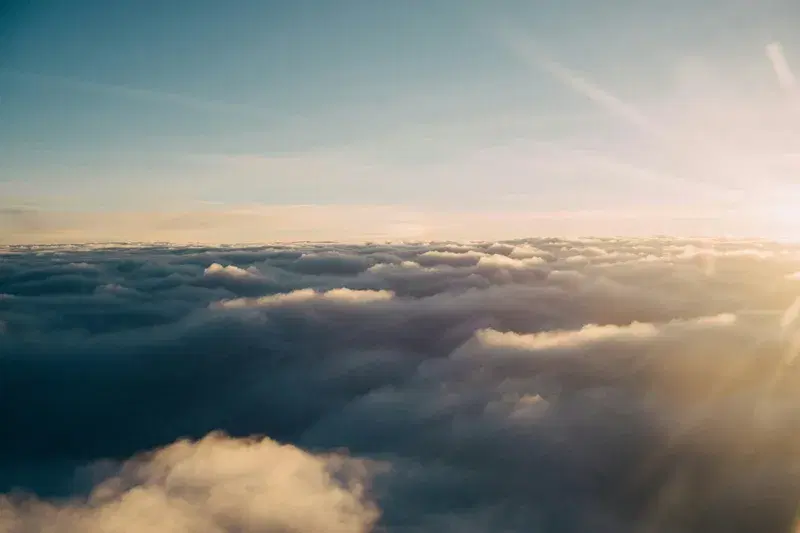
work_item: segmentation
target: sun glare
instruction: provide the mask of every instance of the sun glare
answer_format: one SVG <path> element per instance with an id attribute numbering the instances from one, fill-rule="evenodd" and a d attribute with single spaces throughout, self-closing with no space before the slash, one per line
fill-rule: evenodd
<path id="1" fill-rule="evenodd" d="M 764 237 L 784 242 L 800 242 L 800 185 L 794 185 L 779 188 L 772 192 L 767 199 L 761 201 L 755 206 L 758 211 L 758 216 L 763 222 L 765 233 Z"/>

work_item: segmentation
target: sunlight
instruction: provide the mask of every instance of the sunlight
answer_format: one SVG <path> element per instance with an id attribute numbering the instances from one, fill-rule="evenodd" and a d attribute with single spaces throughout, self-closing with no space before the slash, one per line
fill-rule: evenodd
<path id="1" fill-rule="evenodd" d="M 800 184 L 776 188 L 764 199 L 759 200 L 755 207 L 758 211 L 758 216 L 764 224 L 765 233 L 764 237 L 783 242 L 800 242 Z"/>
<path id="2" fill-rule="evenodd" d="M 684 58 L 676 67 L 672 80 L 664 85 L 661 94 L 648 98 L 622 97 L 611 88 L 603 86 L 589 76 L 557 60 L 535 39 L 508 29 L 498 32 L 500 40 L 524 63 L 544 74 L 636 132 L 635 136 L 619 138 L 593 149 L 595 153 L 685 186 L 683 201 L 699 201 L 706 204 L 701 210 L 709 214 L 720 213 L 720 223 L 733 233 L 739 232 L 782 241 L 800 241 L 800 187 L 790 185 L 798 174 L 800 160 L 796 151 L 800 137 L 795 110 L 797 82 L 781 43 L 775 41 L 764 46 L 766 62 L 760 66 L 761 82 L 742 74 L 744 69 L 731 67 L 711 57 Z"/>

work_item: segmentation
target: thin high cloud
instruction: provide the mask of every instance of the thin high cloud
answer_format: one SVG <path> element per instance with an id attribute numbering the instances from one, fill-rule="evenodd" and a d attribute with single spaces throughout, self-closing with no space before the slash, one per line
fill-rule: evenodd
<path id="1" fill-rule="evenodd" d="M 710 193 L 720 199 L 738 197 L 743 189 L 750 190 L 761 188 L 754 185 L 752 175 L 758 173 L 762 178 L 760 183 L 766 180 L 779 187 L 792 174 L 785 169 L 786 159 L 785 155 L 773 153 L 785 139 L 773 131 L 758 129 L 749 124 L 721 124 L 713 129 L 714 122 L 719 121 L 719 117 L 709 116 L 712 129 L 702 133 L 709 125 L 694 121 L 687 130 L 668 115 L 659 120 L 613 94 L 612 92 L 550 57 L 534 40 L 521 33 L 506 29 L 495 33 L 502 43 L 527 64 L 547 74 L 576 93 L 587 98 L 602 109 L 650 137 L 655 143 L 656 150 L 662 153 L 660 167 L 672 170 L 668 175 L 675 181 L 709 189 Z M 767 46 L 767 53 L 783 89 L 794 91 L 796 80 L 786 61 L 780 43 L 773 43 Z M 730 86 L 720 81 L 722 85 L 703 89 L 713 91 L 709 96 L 705 94 L 661 97 L 661 104 L 685 114 L 685 107 L 693 98 L 700 97 L 721 100 Z M 726 140 L 732 131 L 746 131 L 749 144 L 744 146 L 735 145 Z M 753 102 L 730 102 L 725 116 L 736 117 L 741 115 L 742 106 L 753 107 Z M 763 101 L 753 110 L 764 112 L 770 110 Z M 701 116 L 704 110 L 699 109 L 691 115 Z M 655 174 L 639 164 L 639 169 Z"/>
<path id="2" fill-rule="evenodd" d="M 495 33 L 498 39 L 529 66 L 545 72 L 576 93 L 587 98 L 605 111 L 646 134 L 660 144 L 662 149 L 677 150 L 680 157 L 685 159 L 686 141 L 663 127 L 632 104 L 623 100 L 587 77 L 574 71 L 551 57 L 531 38 L 521 33 L 506 29 Z M 652 169 L 622 160 L 620 156 L 607 154 L 607 157 L 649 179 L 654 177 L 665 178 L 667 182 L 688 184 L 698 189 L 698 192 L 708 193 L 719 198 L 734 191 L 724 184 L 706 182 L 706 177 L 698 176 L 696 171 L 690 178 L 679 173 Z"/>
<path id="3" fill-rule="evenodd" d="M 774 42 L 766 45 L 766 54 L 770 62 L 777 77 L 778 82 L 783 89 L 789 91 L 794 91 L 797 86 L 797 80 L 784 54 L 783 47 L 780 42 Z"/>
<path id="4" fill-rule="evenodd" d="M 520 33 L 506 30 L 497 34 L 504 44 L 529 65 L 547 72 L 560 82 L 579 94 L 587 98 L 611 113 L 650 134 L 657 136 L 663 136 L 663 132 L 644 114 L 634 106 L 624 101 L 585 77 L 570 69 L 546 55 L 538 44 L 532 39 Z"/>
<path id="5" fill-rule="evenodd" d="M 107 94 L 113 96 L 142 101 L 147 101 L 175 105 L 194 110 L 217 113 L 235 113 L 240 115 L 253 114 L 268 116 L 272 114 L 271 110 L 260 108 L 246 104 L 242 104 L 203 99 L 184 94 L 90 81 L 74 78 L 14 70 L 0 67 L 0 75 L 31 83 L 42 84 L 65 89 Z"/>

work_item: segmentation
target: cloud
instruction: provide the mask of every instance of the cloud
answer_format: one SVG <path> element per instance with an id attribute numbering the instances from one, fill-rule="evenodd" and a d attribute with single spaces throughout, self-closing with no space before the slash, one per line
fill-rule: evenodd
<path id="1" fill-rule="evenodd" d="M 481 257 L 478 261 L 477 266 L 487 268 L 498 268 L 521 269 L 538 266 L 545 263 L 544 259 L 537 257 L 531 257 L 522 259 L 518 259 L 499 254 L 494 254 Z"/>
<path id="2" fill-rule="evenodd" d="M 609 112 L 622 118 L 633 125 L 651 134 L 662 135 L 651 120 L 633 106 L 623 101 L 598 85 L 554 60 L 545 56 L 533 41 L 520 35 L 507 36 L 504 40 L 519 56 L 530 64 L 547 72 L 557 80 L 571 89 L 592 101 Z"/>
<path id="3" fill-rule="evenodd" d="M 638 531 L 790 531 L 800 497 L 798 430 L 797 306 L 800 247 L 763 241 L 650 238 L 581 239 L 528 238 L 502 242 L 308 243 L 222 246 L 151 244 L 36 246 L 5 247 L 0 255 L 0 433 L 0 532 L 142 530 L 343 532 Z"/>
<path id="4" fill-rule="evenodd" d="M 618 340 L 628 337 L 637 338 L 654 336 L 657 331 L 652 324 L 633 323 L 627 326 L 622 327 L 611 325 L 606 326 L 588 325 L 576 331 L 552 331 L 529 335 L 522 335 L 512 332 L 500 332 L 493 330 L 481 330 L 477 332 L 477 339 L 482 346 L 506 348 L 523 348 L 533 350 L 548 348 L 573 347 L 609 339 Z"/>
<path id="5" fill-rule="evenodd" d="M 771 63 L 780 84 L 782 88 L 788 91 L 794 90 L 796 86 L 796 79 L 785 57 L 781 43 L 777 42 L 773 42 L 766 46 L 766 54 Z"/>
<path id="6" fill-rule="evenodd" d="M 218 276 L 236 278 L 258 278 L 260 275 L 257 269 L 253 267 L 246 269 L 242 269 L 233 265 L 223 266 L 217 263 L 213 263 L 204 270 L 204 276 Z"/>
<path id="7" fill-rule="evenodd" d="M 762 87 L 757 87 L 742 78 L 742 73 L 757 66 L 746 59 L 688 57 L 678 60 L 676 84 L 662 83 L 645 99 L 634 100 L 622 98 L 596 81 L 557 60 L 538 43 L 523 32 L 507 27 L 494 32 L 496 39 L 518 59 L 614 117 L 624 129 L 616 131 L 605 127 L 606 139 L 588 139 L 585 134 L 578 134 L 569 144 L 589 142 L 602 149 L 575 150 L 571 168 L 579 168 L 584 164 L 591 164 L 593 172 L 604 171 L 610 176 L 630 176 L 633 184 L 649 183 L 665 191 L 689 187 L 694 197 L 702 197 L 707 206 L 735 203 L 749 210 L 754 204 L 753 197 L 764 194 L 766 179 L 776 188 L 792 181 L 795 174 L 790 157 L 796 142 L 791 131 L 794 114 L 785 112 L 787 106 Z M 780 42 L 766 45 L 766 54 L 782 88 L 791 93 L 796 92 L 796 79 L 785 57 Z M 642 79 L 653 80 L 652 73 L 635 71 L 635 64 L 621 65 L 619 74 L 639 83 Z M 755 173 L 763 177 L 757 184 L 751 179 Z M 632 128 L 643 135 L 623 131 Z"/>
<path id="8" fill-rule="evenodd" d="M 64 504 L 53 504 L 36 499 L 0 497 L 0 531 L 22 533 L 45 531 L 103 533 L 114 531 L 169 532 L 187 531 L 213 533 L 224 531 L 251 532 L 312 532 L 325 530 L 346 533 L 363 533 L 370 530 L 378 511 L 363 498 L 363 478 L 368 465 L 344 457 L 311 455 L 291 446 L 283 446 L 269 440 L 238 440 L 212 434 L 197 442 L 182 441 L 123 463 L 115 474 L 104 479 L 87 498 Z"/>
<path id="9" fill-rule="evenodd" d="M 259 307 L 303 303 L 314 301 L 341 303 L 351 303 L 356 304 L 360 303 L 381 302 L 393 298 L 393 293 L 389 291 L 362 291 L 340 288 L 319 293 L 311 289 L 298 290 L 288 293 L 266 296 L 251 300 L 240 299 L 226 300 L 217 303 L 219 307 L 226 308 Z"/>
<path id="10" fill-rule="evenodd" d="M 250 105 L 201 99 L 189 95 L 169 92 L 89 81 L 73 78 L 20 71 L 0 67 L 0 76 L 41 84 L 46 84 L 57 87 L 93 93 L 106 94 L 123 98 L 164 104 L 175 105 L 197 111 L 220 113 L 226 113 L 271 115 L 271 110 L 261 109 Z"/>
<path id="11" fill-rule="evenodd" d="M 476 265 L 487 256 L 483 253 L 475 250 L 457 251 L 448 251 L 430 250 L 419 255 L 418 260 L 420 264 L 428 266 L 437 265 L 462 266 L 472 266 Z"/>

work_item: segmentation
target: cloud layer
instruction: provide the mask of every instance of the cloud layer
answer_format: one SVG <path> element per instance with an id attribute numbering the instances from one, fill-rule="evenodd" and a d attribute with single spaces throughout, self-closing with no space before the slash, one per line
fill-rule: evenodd
<path id="1" fill-rule="evenodd" d="M 798 371 L 794 363 L 799 344 L 800 248 L 763 242 L 654 239 L 525 239 L 506 242 L 424 242 L 362 245 L 302 244 L 243 247 L 104 246 L 8 247 L 0 252 L 0 487 L 0 533 L 103 531 L 297 532 L 558 531 L 790 531 L 800 494 Z"/>

